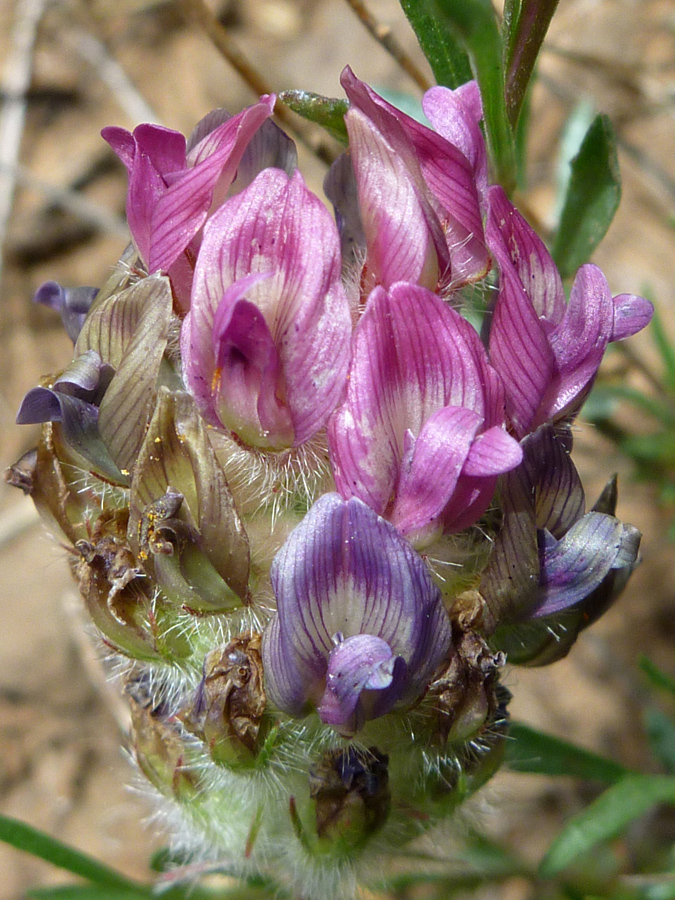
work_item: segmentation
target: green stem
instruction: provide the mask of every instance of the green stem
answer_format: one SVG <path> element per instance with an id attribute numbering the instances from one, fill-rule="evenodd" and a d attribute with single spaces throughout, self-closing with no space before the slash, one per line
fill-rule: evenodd
<path id="1" fill-rule="evenodd" d="M 506 54 L 505 63 L 506 69 L 505 92 L 506 106 L 509 122 L 515 128 L 538 55 L 558 4 L 559 0 L 522 0 L 518 11 L 515 16 L 512 2 L 509 6 L 508 22 L 505 17 L 506 36 Z"/>

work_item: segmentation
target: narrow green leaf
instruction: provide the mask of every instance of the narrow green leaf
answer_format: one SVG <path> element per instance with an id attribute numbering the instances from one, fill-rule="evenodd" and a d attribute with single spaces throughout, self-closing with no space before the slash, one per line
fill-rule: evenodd
<path id="1" fill-rule="evenodd" d="M 600 843 L 616 836 L 632 822 L 660 803 L 675 803 L 675 778 L 662 776 L 628 775 L 608 789 L 583 811 L 571 819 L 549 848 L 540 866 L 540 876 L 547 879 L 556 875 Z"/>
<path id="2" fill-rule="evenodd" d="M 311 92 L 300 90 L 288 90 L 279 93 L 279 99 L 298 115 L 321 126 L 333 137 L 346 147 L 348 143 L 348 136 L 344 120 L 344 116 L 349 107 L 348 100 L 331 98 Z"/>
<path id="3" fill-rule="evenodd" d="M 628 770 L 618 763 L 577 746 L 555 736 L 540 731 L 522 723 L 512 722 L 509 728 L 509 739 L 506 745 L 506 760 L 512 770 L 519 772 L 555 776 L 571 776 L 611 784 L 615 783 L 628 774 Z"/>
<path id="4" fill-rule="evenodd" d="M 128 879 L 122 874 L 52 837 L 22 822 L 0 815 L 0 840 L 41 859 L 101 886 L 129 891 L 143 891 L 143 886 Z"/>
<path id="5" fill-rule="evenodd" d="M 645 674 L 652 685 L 657 688 L 664 690 L 675 697 L 675 679 L 666 673 L 653 662 L 645 656 L 641 656 L 638 664 L 641 671 Z"/>
<path id="6" fill-rule="evenodd" d="M 511 4 L 505 19 L 506 65 L 506 79 L 505 93 L 507 110 L 511 124 L 515 127 L 518 121 L 524 98 L 534 71 L 536 61 L 547 31 L 558 4 L 559 0 L 519 0 L 517 13 Z"/>
<path id="7" fill-rule="evenodd" d="M 454 89 L 470 80 L 472 75 L 468 56 L 454 35 L 434 13 L 428 0 L 400 0 L 402 8 L 412 27 L 423 51 L 431 67 L 438 84 Z"/>
<path id="8" fill-rule="evenodd" d="M 645 712 L 645 728 L 652 753 L 670 774 L 675 773 L 675 722 L 668 716 L 656 707 L 648 707 Z"/>
<path id="9" fill-rule="evenodd" d="M 33 900 L 149 900 L 152 896 L 151 889 L 143 890 L 132 890 L 101 885 L 91 884 L 87 885 L 61 885 L 54 887 L 30 889 L 26 895 Z"/>
<path id="10" fill-rule="evenodd" d="M 507 114 L 505 100 L 505 79 L 502 58 L 502 43 L 494 11 L 490 0 L 433 0 L 439 19 L 449 28 L 453 30 L 466 47 L 470 58 L 473 72 L 478 82 L 481 92 L 487 141 L 493 172 L 493 181 L 501 184 L 508 194 L 512 192 L 516 182 L 516 159 L 514 135 Z"/>
<path id="11" fill-rule="evenodd" d="M 571 176 L 552 253 L 554 259 L 564 278 L 572 275 L 580 266 L 588 261 L 594 250 L 607 231 L 620 202 L 621 187 L 614 132 L 609 117 L 599 115 L 595 118 L 587 132 L 578 153 L 571 163 Z"/>

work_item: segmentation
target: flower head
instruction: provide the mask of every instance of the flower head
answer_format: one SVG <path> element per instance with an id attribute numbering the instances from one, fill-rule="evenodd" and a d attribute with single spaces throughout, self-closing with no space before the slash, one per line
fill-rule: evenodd
<path id="1" fill-rule="evenodd" d="M 396 530 L 356 498 L 346 501 L 335 494 L 325 495 L 315 504 L 275 558 L 271 575 L 277 602 L 277 613 L 265 631 L 262 650 L 268 696 L 278 707 L 293 715 L 301 715 L 308 705 L 316 706 L 321 720 L 348 735 L 357 731 L 366 720 L 378 717 L 398 706 L 410 705 L 424 693 L 434 673 L 451 651 L 451 627 L 438 592 L 423 562 Z"/>

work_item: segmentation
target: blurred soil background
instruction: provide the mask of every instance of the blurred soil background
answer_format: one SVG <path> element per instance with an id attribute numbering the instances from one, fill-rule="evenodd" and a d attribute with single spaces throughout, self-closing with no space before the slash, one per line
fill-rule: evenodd
<path id="1" fill-rule="evenodd" d="M 51 278 L 69 286 L 100 284 L 125 246 L 125 172 L 98 134 L 104 125 L 155 121 L 187 133 L 208 110 L 223 105 L 236 112 L 255 96 L 179 5 L 129 0 L 0 0 L 0 238 L 3 252 L 0 291 L 0 462 L 4 468 L 35 442 L 36 431 L 13 425 L 21 397 L 45 373 L 58 371 L 69 361 L 72 349 L 56 314 L 29 302 L 38 285 Z M 146 800 L 128 789 L 133 773 L 121 750 L 125 714 L 106 684 L 87 641 L 62 548 L 41 529 L 28 499 L 4 484 L 0 486 L 0 810 L 50 832 L 131 875 L 147 877 L 147 855 L 163 841 Z M 651 292 L 670 334 L 675 338 L 675 163 L 675 4 L 669 0 L 562 0 L 540 66 L 541 78 L 534 94 L 527 207 L 544 227 L 553 221 L 558 141 L 563 122 L 581 99 L 610 115 L 619 135 L 623 191 L 622 207 L 594 260 L 603 267 L 614 292 Z M 509 672 L 513 716 L 634 766 L 649 765 L 640 728 L 644 695 L 635 660 L 644 652 L 675 676 L 675 556 L 667 532 L 674 510 L 659 507 L 653 487 L 631 481 L 629 465 L 592 428 L 579 423 L 575 457 L 586 483 L 590 506 L 612 471 L 620 471 L 620 516 L 644 530 L 643 562 L 616 608 L 580 640 L 568 658 L 549 669 Z M 302 88 L 340 97 L 339 74 L 345 63 L 376 87 L 421 93 L 368 33 L 344 0 L 222 0 L 216 10 L 232 37 L 273 89 Z M 564 820 L 592 798 L 592 787 L 505 772 L 495 780 L 478 805 L 480 819 L 490 833 L 536 861 Z M 30 886 L 70 881 L 67 875 L 0 845 L 0 900 L 18 900 Z M 394 0 L 370 0 L 369 6 L 431 78 L 414 37 Z M 300 164 L 311 186 L 319 192 L 325 167 L 303 149 Z M 526 896 L 525 885 L 514 880 L 484 895 L 512 900 Z M 643 335 L 631 344 L 636 354 L 653 354 L 651 340 Z"/>

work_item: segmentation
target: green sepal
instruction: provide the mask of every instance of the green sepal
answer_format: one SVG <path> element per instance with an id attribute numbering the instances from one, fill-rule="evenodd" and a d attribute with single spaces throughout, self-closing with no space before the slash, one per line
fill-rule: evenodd
<path id="1" fill-rule="evenodd" d="M 453 32 L 434 12 L 429 0 L 400 0 L 401 6 L 413 29 L 423 52 L 431 67 L 438 84 L 454 89 L 471 80 L 472 76 L 469 58 Z"/>
<path id="2" fill-rule="evenodd" d="M 621 184 L 614 130 L 608 117 L 598 114 L 591 124 L 577 154 L 571 162 L 571 174 L 558 228 L 552 250 L 552 256 L 564 278 L 573 275 L 579 267 L 589 260 L 593 252 L 606 233 L 619 205 L 621 194 Z"/>
<path id="3" fill-rule="evenodd" d="M 286 90 L 279 93 L 279 99 L 298 115 L 320 126 L 345 147 L 348 145 L 348 137 L 344 117 L 349 108 L 349 102 L 344 99 L 331 98 L 311 92 L 302 90 Z"/>
<path id="4" fill-rule="evenodd" d="M 99 432 L 113 459 L 124 475 L 129 474 L 140 449 L 151 413 L 159 369 L 166 347 L 173 302 L 169 278 L 155 275 L 143 279 L 119 294 L 112 295 L 96 306 L 86 319 L 75 348 L 76 355 L 94 349 L 105 363 L 115 368 L 115 374 L 101 402 L 98 422 Z"/>
<path id="5" fill-rule="evenodd" d="M 213 612 L 228 610 L 241 605 L 247 596 L 250 561 L 248 540 L 234 503 L 224 472 L 216 457 L 192 398 L 186 392 L 173 392 L 160 386 L 154 413 L 135 466 L 130 499 L 129 542 L 136 555 L 146 559 L 174 600 L 182 597 L 181 604 L 197 611 Z M 149 553 L 148 542 L 152 543 L 152 530 L 164 528 L 175 532 L 177 541 L 172 556 L 170 547 L 166 547 L 166 553 Z M 171 520 L 159 516 L 157 507 L 170 490 L 183 497 Z"/>

